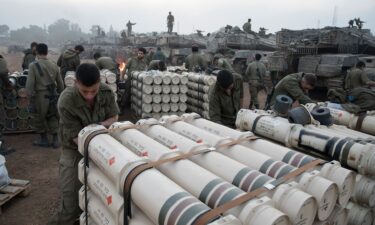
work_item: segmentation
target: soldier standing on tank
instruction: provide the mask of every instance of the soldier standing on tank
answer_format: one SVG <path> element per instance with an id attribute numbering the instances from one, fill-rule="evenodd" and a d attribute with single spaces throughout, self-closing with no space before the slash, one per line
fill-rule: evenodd
<path id="1" fill-rule="evenodd" d="M 170 11 L 169 14 L 167 17 L 167 21 L 168 33 L 172 33 L 173 29 L 174 21 L 174 17 L 171 13 Z"/>
<path id="2" fill-rule="evenodd" d="M 36 48 L 37 44 L 36 42 L 32 42 L 30 45 L 30 49 L 25 50 L 24 52 L 25 54 L 23 59 L 22 68 L 24 70 L 28 69 L 29 64 L 33 62 L 35 60 L 36 54 Z"/>
<path id="3" fill-rule="evenodd" d="M 35 112 L 34 113 L 32 121 L 34 129 L 40 134 L 40 139 L 34 142 L 34 145 L 44 147 L 49 147 L 50 145 L 47 134 L 52 135 L 52 148 L 59 148 L 59 143 L 57 134 L 59 126 L 58 120 L 57 105 L 58 94 L 62 92 L 64 88 L 63 82 L 58 68 L 56 64 L 47 58 L 48 50 L 48 45 L 41 43 L 36 46 L 37 59 L 29 65 L 29 73 L 26 84 L 26 88 L 31 99 L 33 99 Z"/>
<path id="4" fill-rule="evenodd" d="M 9 91 L 13 89 L 13 87 L 10 81 L 9 81 L 7 64 L 5 60 L 1 54 L 0 57 L 0 154 L 4 155 L 14 151 L 14 149 L 10 147 L 5 147 L 3 135 L 3 133 L 5 126 L 5 119 L 6 115 L 4 105 L 3 92 L 5 91 Z"/>
<path id="5" fill-rule="evenodd" d="M 94 64 L 84 63 L 77 68 L 76 75 L 76 82 L 74 87 L 69 87 L 64 90 L 61 95 L 58 102 L 58 110 L 60 117 L 59 132 L 61 140 L 62 146 L 59 164 L 59 178 L 62 197 L 60 207 L 55 215 L 49 220 L 48 225 L 68 225 L 79 224 L 79 216 L 81 211 L 79 207 L 78 195 L 79 189 L 82 185 L 78 178 L 78 163 L 82 157 L 78 150 L 78 134 L 83 128 L 91 124 L 99 124 L 108 127 L 118 120 L 118 108 L 112 91 L 107 85 L 100 82 L 100 73 L 98 69 Z"/>
<path id="6" fill-rule="evenodd" d="M 254 105 L 256 109 L 259 109 L 258 93 L 263 89 L 265 88 L 264 85 L 264 79 L 266 75 L 266 69 L 265 65 L 261 62 L 260 63 L 261 55 L 256 53 L 255 57 L 255 61 L 249 64 L 246 70 L 245 75 L 245 82 L 248 82 L 249 86 L 249 90 L 251 98 L 250 104 L 249 105 L 249 109 L 251 109 L 253 105 Z"/>
<path id="7" fill-rule="evenodd" d="M 243 30 L 247 33 L 251 33 L 251 19 L 248 19 L 248 23 L 247 21 L 243 26 Z"/>
<path id="8" fill-rule="evenodd" d="M 136 23 L 132 23 L 131 24 L 130 19 L 126 25 L 127 27 L 127 33 L 128 37 L 130 37 L 132 33 L 132 26 L 135 25 L 136 25 Z"/>

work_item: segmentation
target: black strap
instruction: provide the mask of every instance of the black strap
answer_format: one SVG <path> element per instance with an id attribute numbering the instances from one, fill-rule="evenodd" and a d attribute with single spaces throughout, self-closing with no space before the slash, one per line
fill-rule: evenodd
<path id="1" fill-rule="evenodd" d="M 48 73 L 47 76 L 44 76 L 43 70 L 42 69 L 38 61 L 35 61 L 33 62 L 36 66 L 40 76 L 45 79 L 45 80 L 47 83 L 51 83 L 51 87 L 52 85 L 53 89 L 56 89 L 56 85 L 55 82 L 53 82 L 51 77 L 50 77 Z"/>
<path id="2" fill-rule="evenodd" d="M 253 125 L 251 129 L 251 132 L 255 134 L 255 131 L 258 121 L 264 116 L 266 115 L 260 115 L 254 120 Z"/>

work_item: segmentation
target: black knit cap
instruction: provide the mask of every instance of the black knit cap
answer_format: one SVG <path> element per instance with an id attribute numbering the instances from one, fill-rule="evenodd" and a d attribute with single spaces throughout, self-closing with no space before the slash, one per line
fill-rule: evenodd
<path id="1" fill-rule="evenodd" d="M 227 70 L 222 70 L 218 73 L 217 77 L 217 81 L 222 88 L 227 89 L 233 82 L 233 77 L 232 73 Z"/>

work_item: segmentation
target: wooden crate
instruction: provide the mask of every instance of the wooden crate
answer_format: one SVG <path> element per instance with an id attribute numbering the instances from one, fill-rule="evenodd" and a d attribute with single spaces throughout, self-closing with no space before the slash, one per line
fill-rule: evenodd
<path id="1" fill-rule="evenodd" d="M 23 197 L 27 196 L 30 192 L 31 188 L 31 186 L 30 182 L 26 180 L 12 179 L 11 178 L 11 182 L 7 186 L 0 188 L 0 216 L 1 214 L 1 209 L 4 204 L 12 199 L 17 196 Z"/>

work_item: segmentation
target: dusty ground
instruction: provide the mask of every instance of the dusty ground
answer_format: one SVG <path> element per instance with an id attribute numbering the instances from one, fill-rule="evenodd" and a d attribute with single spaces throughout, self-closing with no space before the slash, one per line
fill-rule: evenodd
<path id="1" fill-rule="evenodd" d="M 6 165 L 11 178 L 29 180 L 32 186 L 32 190 L 29 196 L 26 197 L 14 198 L 2 207 L 2 213 L 0 216 L 0 224 L 13 225 L 42 225 L 47 223 L 49 217 L 57 210 L 60 198 L 58 175 L 58 162 L 60 150 L 40 148 L 32 145 L 33 140 L 39 137 L 35 134 L 19 134 L 15 135 L 7 135 L 6 138 L 7 143 L 13 146 L 17 151 L 5 156 L 7 160 Z M 20 71 L 23 54 L 21 53 L 6 54 L 6 49 L 0 47 L 0 53 L 6 58 L 10 71 Z M 248 107 L 249 101 L 249 96 L 248 87 L 246 86 L 244 91 L 245 95 L 245 107 Z M 48 56 L 53 60 L 57 61 L 58 53 Z M 120 120 L 125 120 L 130 119 L 128 111 Z M 260 95 L 261 102 L 264 102 L 265 96 L 262 91 Z"/>

